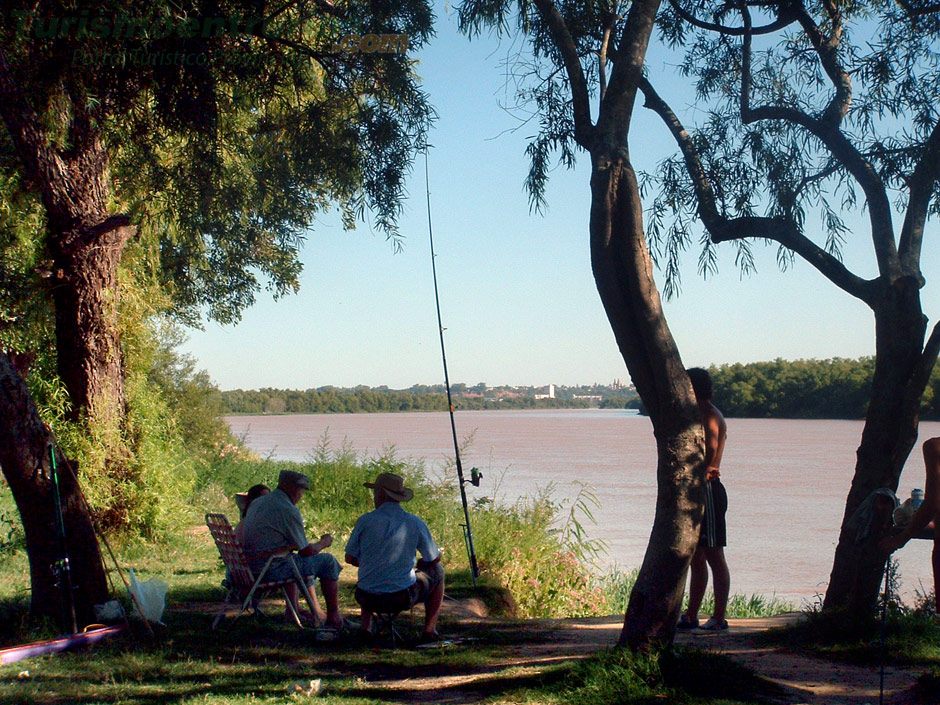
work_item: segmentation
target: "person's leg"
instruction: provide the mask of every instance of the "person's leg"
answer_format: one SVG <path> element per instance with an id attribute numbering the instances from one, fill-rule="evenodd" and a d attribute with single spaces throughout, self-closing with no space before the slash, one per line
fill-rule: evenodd
<path id="1" fill-rule="evenodd" d="M 325 624 L 336 629 L 341 629 L 343 625 L 343 619 L 339 612 L 338 603 L 338 580 L 325 578 L 321 578 L 320 583 L 326 605 L 326 615 Z"/>
<path id="2" fill-rule="evenodd" d="M 698 613 L 706 591 L 708 582 L 708 572 L 705 555 L 705 548 L 699 544 L 692 559 L 690 566 L 689 604 L 685 614 L 688 620 L 694 625 L 698 618 Z"/>
<path id="3" fill-rule="evenodd" d="M 340 629 L 343 625 L 343 619 L 339 612 L 338 601 L 338 580 L 339 574 L 342 569 L 335 557 L 327 553 L 320 553 L 312 555 L 300 557 L 296 560 L 299 570 L 303 577 L 309 581 L 319 578 L 326 609 L 323 620 L 327 626 Z"/>
<path id="4" fill-rule="evenodd" d="M 313 612 L 303 609 L 300 603 L 300 590 L 298 585 L 293 584 L 286 588 L 288 596 L 298 614 L 303 618 L 313 618 L 319 623 L 323 623 L 326 619 L 327 615 L 320 604 L 317 595 L 314 582 L 308 580 L 308 588 L 312 601 L 312 606 Z M 290 610 L 285 605 L 285 619 L 293 620 Z"/>
<path id="5" fill-rule="evenodd" d="M 935 591 L 935 612 L 940 615 L 940 525 L 935 528 L 935 533 L 934 544 L 932 554 L 932 568 Z M 935 520 L 935 524 L 939 524 L 939 517 Z"/>
<path id="6" fill-rule="evenodd" d="M 724 622 L 730 589 L 730 573 L 727 565 L 722 547 L 704 548 L 705 558 L 712 572 L 715 608 L 712 616 L 716 621 Z"/>
<path id="7" fill-rule="evenodd" d="M 365 608 L 361 608 L 360 613 L 360 629 L 366 632 L 371 632 L 372 626 L 373 613 Z"/>
<path id="8" fill-rule="evenodd" d="M 437 580 L 437 584 L 432 586 L 424 602 L 425 608 L 425 616 L 424 635 L 435 635 L 438 620 L 441 610 L 445 589 L 444 569 L 440 564 L 436 564 L 429 573 L 430 577 Z"/>

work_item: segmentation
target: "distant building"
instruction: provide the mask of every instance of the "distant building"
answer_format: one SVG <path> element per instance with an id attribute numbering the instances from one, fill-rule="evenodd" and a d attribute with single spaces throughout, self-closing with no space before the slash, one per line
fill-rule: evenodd
<path id="1" fill-rule="evenodd" d="M 555 399 L 556 397 L 554 384 L 548 384 L 548 394 L 535 394 L 534 397 L 536 400 L 541 399 Z"/>

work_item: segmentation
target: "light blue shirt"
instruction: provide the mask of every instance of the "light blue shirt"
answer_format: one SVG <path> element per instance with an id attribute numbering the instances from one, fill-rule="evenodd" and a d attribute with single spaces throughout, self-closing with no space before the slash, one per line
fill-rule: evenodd
<path id="1" fill-rule="evenodd" d="M 414 568 L 416 553 L 420 553 L 424 561 L 435 561 L 440 555 L 440 551 L 431 536 L 427 525 L 418 517 L 405 511 L 399 503 L 388 501 L 358 519 L 346 546 L 345 552 L 359 561 L 358 587 L 365 591 L 375 593 L 390 593 L 407 589 L 417 581 Z"/>

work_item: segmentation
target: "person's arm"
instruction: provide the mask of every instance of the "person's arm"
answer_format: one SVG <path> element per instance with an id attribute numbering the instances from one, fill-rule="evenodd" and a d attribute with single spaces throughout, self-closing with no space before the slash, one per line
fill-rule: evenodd
<path id="1" fill-rule="evenodd" d="M 416 516 L 415 518 L 418 523 L 418 540 L 417 549 L 421 557 L 417 562 L 417 567 L 423 570 L 427 569 L 441 561 L 441 550 L 434 541 L 426 524 Z"/>
<path id="2" fill-rule="evenodd" d="M 317 554 L 332 545 L 332 538 L 331 534 L 323 534 L 317 543 L 309 543 L 297 553 L 301 556 L 308 556 Z"/>
<path id="3" fill-rule="evenodd" d="M 884 552 L 889 553 L 902 547 L 912 538 L 922 531 L 936 516 L 940 510 L 940 436 L 927 440 L 923 445 L 923 453 L 925 464 L 925 477 L 924 500 L 919 508 L 915 512 L 907 526 L 897 535 L 886 538 L 880 542 L 879 546 Z"/>
<path id="4" fill-rule="evenodd" d="M 725 439 L 725 429 L 723 420 L 717 410 L 712 410 L 704 416 L 706 480 L 716 479 L 721 475 L 719 470 Z"/>
<path id="5" fill-rule="evenodd" d="M 359 567 L 361 525 L 361 521 L 358 519 L 348 540 L 345 549 L 345 562 L 355 567 Z"/>
<path id="6" fill-rule="evenodd" d="M 416 568 L 423 571 L 426 571 L 433 566 L 441 562 L 441 553 L 436 558 L 430 561 L 427 561 L 423 559 L 419 559 L 416 563 Z"/>

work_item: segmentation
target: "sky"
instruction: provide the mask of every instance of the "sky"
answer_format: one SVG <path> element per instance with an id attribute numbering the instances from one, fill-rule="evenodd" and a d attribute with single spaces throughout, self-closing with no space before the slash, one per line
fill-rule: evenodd
<path id="1" fill-rule="evenodd" d="M 630 380 L 593 282 L 588 243 L 589 159 L 581 152 L 576 170 L 556 169 L 548 186 L 546 214 L 532 214 L 523 184 L 529 167 L 524 147 L 536 128 L 507 107 L 515 103 L 504 60 L 517 48 L 511 40 L 485 36 L 471 41 L 458 33 L 454 11 L 442 3 L 437 6 L 436 38 L 417 55 L 423 86 L 438 114 L 428 158 L 431 212 L 450 383 L 501 385 L 577 385 Z M 299 293 L 275 301 L 264 291 L 236 326 L 206 323 L 204 330 L 191 330 L 182 352 L 192 355 L 222 389 L 349 387 L 361 384 L 397 388 L 444 382 L 429 249 L 424 156 L 415 162 L 400 226 L 405 248 L 397 254 L 383 234 L 362 223 L 353 231 L 343 231 L 336 214 L 325 214 L 310 227 L 301 256 L 304 266 Z M 666 316 L 686 366 L 801 358 L 860 357 L 874 354 L 874 319 L 865 305 L 840 290 L 799 259 L 784 273 L 776 266 L 776 248 L 754 244 L 758 273 L 742 277 L 735 266 L 732 246 L 720 246 L 719 273 L 704 280 L 696 272 L 698 250 L 693 245 L 684 258 L 681 294 L 665 304 Z M 652 170 L 657 160 L 673 151 L 671 139 L 652 113 L 638 106 L 631 134 L 631 155 L 637 168 Z M 921 298 L 932 327 L 940 311 L 940 255 L 935 221 L 928 223 L 922 266 L 928 281 Z M 847 265 L 865 278 L 876 274 L 870 239 L 862 223 L 843 254 Z M 653 79 L 670 59 L 653 46 L 647 61 Z M 673 96 L 676 108 L 692 109 L 689 97 Z"/>

